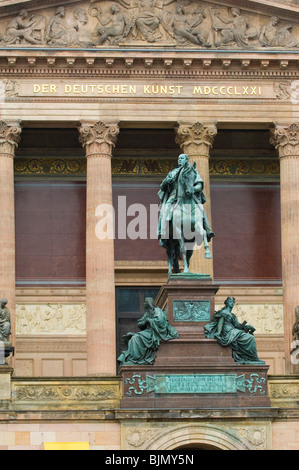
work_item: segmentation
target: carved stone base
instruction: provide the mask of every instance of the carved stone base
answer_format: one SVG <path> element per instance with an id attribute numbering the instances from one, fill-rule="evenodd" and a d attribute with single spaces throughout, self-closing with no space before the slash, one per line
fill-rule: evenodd
<path id="1" fill-rule="evenodd" d="M 178 338 L 161 344 L 154 366 L 123 366 L 120 370 L 123 382 L 123 393 L 121 403 L 122 408 L 138 409 L 143 408 L 155 409 L 164 408 L 170 409 L 177 408 L 209 408 L 270 407 L 267 379 L 268 366 L 263 364 L 237 364 L 232 357 L 232 351 L 230 347 L 223 347 L 214 339 L 207 339 L 204 334 L 204 326 L 211 321 L 214 311 L 214 298 L 218 288 L 209 276 L 194 274 L 188 275 L 172 275 L 161 289 L 155 302 L 157 306 L 168 311 L 168 322 L 175 327 L 179 334 Z"/>
<path id="2" fill-rule="evenodd" d="M 150 366 L 123 366 L 121 370 L 123 381 L 123 394 L 121 402 L 121 408 L 138 409 L 143 408 L 147 409 L 202 408 L 208 408 L 212 409 L 244 407 L 248 408 L 263 407 L 270 407 L 270 400 L 268 395 L 267 376 L 268 366 L 262 365 L 235 365 L 224 367 L 216 364 L 212 366 L 186 367 L 181 368 Z"/>

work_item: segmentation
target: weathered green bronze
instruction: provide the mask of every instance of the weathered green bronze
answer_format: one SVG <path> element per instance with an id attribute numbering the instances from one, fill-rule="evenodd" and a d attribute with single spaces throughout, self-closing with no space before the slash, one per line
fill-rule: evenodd
<path id="1" fill-rule="evenodd" d="M 182 256 L 184 265 L 184 273 L 189 273 L 189 267 L 190 261 L 195 245 L 201 246 L 204 242 L 205 256 L 208 260 L 212 257 L 209 248 L 210 239 L 215 236 L 214 232 L 210 229 L 209 223 L 203 204 L 207 201 L 203 191 L 204 182 L 196 169 L 196 163 L 192 166 L 189 162 L 189 157 L 185 153 L 178 156 L 178 163 L 179 167 L 169 172 L 167 176 L 162 182 L 158 195 L 161 200 L 161 208 L 158 227 L 158 236 L 160 245 L 166 249 L 168 258 L 169 274 L 179 272 L 179 262 L 180 256 Z"/>
<path id="2" fill-rule="evenodd" d="M 9 337 L 11 334 L 10 312 L 7 306 L 8 301 L 6 298 L 2 298 L 0 302 L 0 341 L 7 342 L 9 341 Z"/>
<path id="3" fill-rule="evenodd" d="M 218 374 L 169 374 L 165 375 L 159 374 L 151 376 L 147 375 L 144 381 L 139 374 L 134 374 L 131 379 L 126 379 L 126 384 L 131 385 L 126 394 L 130 396 L 153 392 L 157 394 L 227 394 L 240 392 L 245 393 L 247 389 L 250 394 L 258 394 L 262 395 L 266 393 L 266 379 L 260 376 L 256 373 L 251 373 L 247 380 L 245 374 L 239 375 L 231 373 L 220 373 Z"/>
<path id="4" fill-rule="evenodd" d="M 210 320 L 210 301 L 197 301 L 177 300 L 173 300 L 173 321 L 180 321 L 205 322 Z"/>
<path id="5" fill-rule="evenodd" d="M 232 355 L 235 361 L 239 364 L 265 364 L 265 362 L 259 359 L 257 353 L 256 342 L 253 334 L 255 330 L 253 326 L 249 325 L 245 322 L 240 324 L 235 314 L 231 313 L 235 303 L 235 299 L 232 297 L 228 297 L 225 301 L 225 306 L 214 315 L 211 322 L 205 326 L 205 336 L 208 338 L 215 338 L 223 346 L 230 346 L 232 350 Z"/>
<path id="6" fill-rule="evenodd" d="M 122 365 L 153 365 L 155 361 L 157 352 L 160 346 L 160 342 L 178 338 L 178 333 L 168 322 L 166 315 L 160 308 L 155 305 L 152 298 L 146 298 L 144 306 L 145 308 L 145 312 L 141 319 L 138 322 L 138 326 L 141 331 L 137 333 L 128 333 L 124 336 L 124 340 L 128 347 L 127 351 L 122 352 L 118 358 L 119 363 Z"/>
<path id="7" fill-rule="evenodd" d="M 6 298 L 2 298 L 0 302 L 0 365 L 7 365 L 5 358 L 9 357 L 10 354 L 14 354 L 14 348 L 13 348 L 10 340 L 11 330 L 11 321 L 10 312 L 7 306 L 8 301 Z"/>

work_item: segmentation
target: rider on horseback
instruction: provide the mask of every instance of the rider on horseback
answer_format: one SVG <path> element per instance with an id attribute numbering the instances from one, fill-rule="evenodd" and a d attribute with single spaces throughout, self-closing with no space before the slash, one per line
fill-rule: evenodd
<path id="1" fill-rule="evenodd" d="M 189 161 L 189 156 L 185 154 L 181 154 L 178 158 L 178 163 L 179 167 L 169 172 L 169 173 L 162 183 L 158 195 L 160 198 L 162 203 L 159 221 L 158 232 L 158 237 L 160 241 L 160 245 L 165 247 L 165 241 L 167 244 L 167 237 L 169 233 L 169 223 L 172 219 L 174 206 L 180 203 L 180 200 L 184 197 L 183 190 L 183 185 L 178 183 L 182 180 L 185 172 L 191 169 L 196 173 L 193 189 L 193 196 L 197 203 L 202 204 L 206 203 L 206 198 L 203 192 L 204 183 L 195 167 L 192 167 Z M 208 218 L 204 209 L 203 210 L 203 227 L 207 234 L 208 243 L 215 235 L 214 233 L 210 228 Z"/>

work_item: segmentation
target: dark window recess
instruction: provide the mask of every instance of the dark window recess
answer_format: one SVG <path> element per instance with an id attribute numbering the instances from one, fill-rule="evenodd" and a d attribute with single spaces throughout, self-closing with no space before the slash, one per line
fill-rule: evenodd
<path id="1" fill-rule="evenodd" d="M 116 308 L 117 340 L 117 358 L 122 351 L 127 349 L 127 347 L 123 340 L 124 335 L 129 332 L 136 332 L 140 331 L 137 324 L 138 319 L 142 317 L 144 313 L 144 300 L 148 297 L 155 299 L 161 287 L 139 288 L 126 288 L 118 287 L 116 290 Z"/>

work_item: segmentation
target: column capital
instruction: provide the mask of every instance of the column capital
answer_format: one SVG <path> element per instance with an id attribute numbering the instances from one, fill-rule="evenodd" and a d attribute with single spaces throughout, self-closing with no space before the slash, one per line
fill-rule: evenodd
<path id="1" fill-rule="evenodd" d="M 176 143 L 180 145 L 184 152 L 189 154 L 191 156 L 202 156 L 209 157 L 210 151 L 212 147 L 215 137 L 217 133 L 217 126 L 215 122 L 200 122 L 198 121 L 193 123 L 179 122 L 177 127 L 175 128 L 176 134 Z"/>
<path id="2" fill-rule="evenodd" d="M 115 146 L 116 142 L 119 132 L 119 128 L 118 123 L 105 123 L 101 121 L 98 121 L 94 123 L 89 123 L 83 122 L 79 128 L 80 135 L 79 140 L 82 146 L 86 148 L 86 157 L 101 156 L 111 157 L 113 147 Z"/>
<path id="3" fill-rule="evenodd" d="M 286 124 L 275 123 L 273 127 L 270 130 L 271 134 L 270 143 L 274 145 L 277 150 L 278 150 L 280 159 L 288 157 L 299 157 L 299 123 L 294 122 L 296 123 Z"/>
<path id="4" fill-rule="evenodd" d="M 15 151 L 20 141 L 21 137 L 22 128 L 21 127 L 20 122 L 6 122 L 0 120 L 0 156 L 10 156 L 14 157 Z"/>

